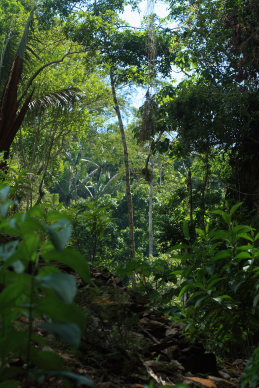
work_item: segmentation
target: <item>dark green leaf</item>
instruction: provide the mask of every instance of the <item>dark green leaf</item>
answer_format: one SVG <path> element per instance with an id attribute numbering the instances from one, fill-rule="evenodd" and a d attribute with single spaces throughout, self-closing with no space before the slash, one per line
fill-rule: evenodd
<path id="1" fill-rule="evenodd" d="M 242 206 L 243 202 L 240 202 L 231 207 L 230 212 L 231 217 L 241 206 Z"/>
<path id="2" fill-rule="evenodd" d="M 46 254 L 43 253 L 44 257 L 47 261 L 57 261 L 66 265 L 71 268 L 80 275 L 85 282 L 87 282 L 90 280 L 90 276 L 88 263 L 86 259 L 77 251 L 68 247 L 61 252 L 55 251 L 54 250 L 46 252 Z"/>
<path id="3" fill-rule="evenodd" d="M 43 325 L 43 329 L 47 331 L 60 337 L 63 341 L 72 346 L 76 348 L 78 348 L 80 344 L 81 336 L 81 331 L 79 327 L 76 324 L 67 322 L 68 323 L 46 323 Z"/>
<path id="4" fill-rule="evenodd" d="M 62 322 L 72 322 L 76 324 L 83 330 L 85 323 L 85 317 L 83 312 L 80 307 L 75 304 L 67 304 L 62 302 L 59 297 L 52 293 L 41 301 L 39 302 L 35 308 L 38 312 L 51 318 L 55 321 Z"/>
<path id="5" fill-rule="evenodd" d="M 14 380 L 8 380 L 10 381 L 6 381 L 2 383 L 0 383 L 0 388 L 19 388 L 20 385 L 19 382 L 18 382 Z"/>
<path id="6" fill-rule="evenodd" d="M 39 368 L 45 370 L 57 369 L 60 370 L 64 367 L 64 363 L 61 357 L 56 354 L 56 353 L 48 351 L 42 351 L 37 349 L 33 349 L 32 353 L 33 363 Z"/>

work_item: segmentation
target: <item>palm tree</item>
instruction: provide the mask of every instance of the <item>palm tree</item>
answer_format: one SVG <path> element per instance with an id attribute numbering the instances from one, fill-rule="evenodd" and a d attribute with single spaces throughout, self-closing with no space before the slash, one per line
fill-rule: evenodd
<path id="1" fill-rule="evenodd" d="M 35 89 L 33 85 L 34 81 L 43 70 L 50 66 L 62 62 L 69 55 L 80 53 L 78 51 L 68 52 L 61 58 L 42 65 L 28 80 L 21 95 L 19 95 L 19 89 L 24 71 L 24 61 L 31 24 L 33 20 L 33 12 L 27 22 L 24 32 L 14 59 L 9 66 L 5 62 L 11 61 L 5 53 L 0 56 L 0 91 L 1 95 L 0 100 L 0 151 L 4 156 L 4 161 L 0 167 L 4 170 L 8 169 L 6 161 L 9 157 L 10 149 L 15 137 L 23 122 L 28 111 L 39 106 L 54 105 L 64 105 L 72 101 L 79 92 L 79 88 L 72 88 L 60 90 L 46 95 L 39 99 L 34 99 L 34 95 Z M 6 44 L 4 50 L 8 49 Z"/>

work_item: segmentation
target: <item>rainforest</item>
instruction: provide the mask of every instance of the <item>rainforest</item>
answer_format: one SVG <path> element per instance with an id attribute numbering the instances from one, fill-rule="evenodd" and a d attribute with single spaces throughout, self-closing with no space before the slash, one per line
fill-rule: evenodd
<path id="1" fill-rule="evenodd" d="M 255 388 L 259 386 L 259 0 L 1 0 L 0 5 L 0 388 L 82 387 L 111 388 Z"/>

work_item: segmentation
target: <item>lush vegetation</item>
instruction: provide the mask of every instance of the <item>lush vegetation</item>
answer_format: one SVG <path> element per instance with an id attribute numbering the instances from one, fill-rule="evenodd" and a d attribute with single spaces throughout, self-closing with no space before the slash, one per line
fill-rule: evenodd
<path id="1" fill-rule="evenodd" d="M 1 155 L 0 220 L 0 387 L 19 387 L 19 381 L 29 387 L 33 378 L 42 384 L 51 376 L 62 378 L 67 386 L 93 385 L 92 380 L 69 371 L 58 354 L 47 350 L 50 332 L 74 349 L 78 348 L 88 318 L 83 308 L 74 302 L 77 290 L 75 275 L 88 284 L 92 268 L 105 268 L 118 275 L 125 285 L 136 288 L 148 296 L 153 309 L 158 305 L 172 320 L 184 322 L 186 335 L 203 341 L 207 348 L 221 358 L 251 357 L 242 380 L 242 388 L 258 386 L 259 280 L 259 162 L 258 141 L 259 92 L 258 85 L 259 67 L 258 2 L 253 0 L 208 0 L 164 1 L 168 6 L 168 18 L 160 20 L 149 11 L 140 28 L 132 27 L 122 17 L 126 5 L 138 10 L 138 1 L 111 0 L 105 1 L 41 0 L 35 5 L 31 0 L 3 0 L 0 5 L 0 148 Z M 144 89 L 145 97 L 140 107 L 136 109 L 135 99 Z M 14 360 L 23 359 L 23 367 L 15 367 Z"/>

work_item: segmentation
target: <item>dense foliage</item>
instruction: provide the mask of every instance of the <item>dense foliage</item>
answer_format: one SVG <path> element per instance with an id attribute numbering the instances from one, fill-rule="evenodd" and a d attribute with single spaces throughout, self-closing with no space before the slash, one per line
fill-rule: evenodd
<path id="1" fill-rule="evenodd" d="M 259 70 L 258 53 L 258 2 L 253 0 L 205 0 L 167 1 L 169 13 L 166 21 L 148 13 L 140 27 L 131 27 L 124 19 L 125 6 L 136 10 L 140 2 L 117 0 L 102 1 L 40 0 L 36 6 L 29 0 L 3 0 L 0 5 L 0 127 L 1 174 L 0 203 L 1 260 L 0 325 L 0 384 L 11 380 L 12 387 L 18 386 L 19 377 L 28 386 L 28 379 L 36 378 L 41 383 L 51 375 L 67 378 L 66 384 L 91 385 L 91 381 L 67 371 L 58 355 L 41 349 L 48 344 L 48 336 L 41 337 L 35 328 L 56 335 L 73 347 L 78 347 L 87 316 L 74 302 L 77 287 L 74 275 L 79 276 L 87 283 L 90 279 L 89 268 L 107 268 L 119 275 L 125 286 L 136 287 L 149 296 L 152 307 L 158 306 L 174 320 L 184 321 L 186 336 L 203 340 L 207 347 L 221 357 L 242 357 L 253 354 L 242 382 L 242 388 L 258 384 L 258 326 L 259 279 L 258 260 L 259 190 L 258 115 L 259 111 L 258 74 Z M 26 367 L 15 369 L 11 364 L 20 357 Z M 144 89 L 145 96 L 138 110 L 135 105 Z M 181 72 L 181 78 L 174 79 L 175 72 Z"/>

